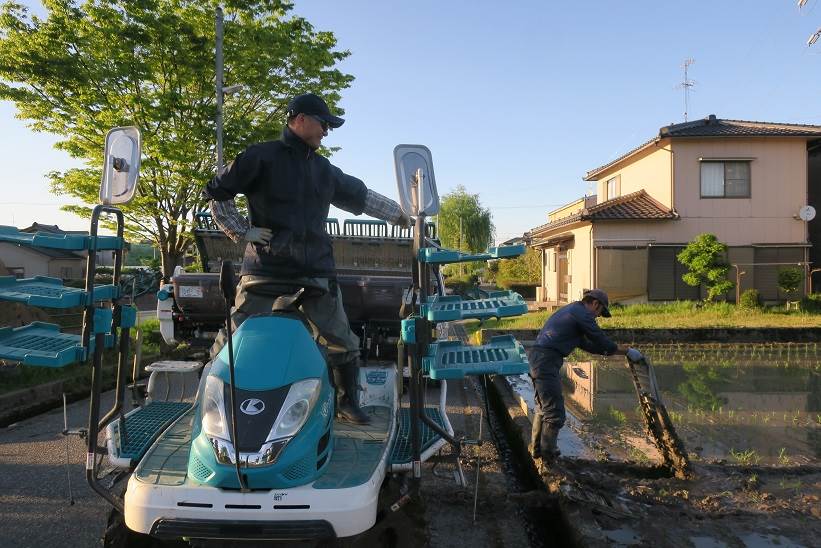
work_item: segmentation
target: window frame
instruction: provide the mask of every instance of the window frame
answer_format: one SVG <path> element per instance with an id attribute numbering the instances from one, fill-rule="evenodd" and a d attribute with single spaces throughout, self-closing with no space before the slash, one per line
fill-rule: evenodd
<path id="1" fill-rule="evenodd" d="M 605 200 L 613 199 L 621 196 L 620 183 L 620 175 L 615 175 L 605 181 L 605 192 L 606 196 Z M 610 190 L 610 183 L 613 182 L 614 192 L 612 196 Z"/>
<path id="2" fill-rule="evenodd" d="M 700 199 L 751 199 L 752 189 L 752 171 L 751 167 L 752 159 L 725 159 L 699 158 L 699 189 Z M 727 164 L 747 164 L 747 191 L 746 195 L 727 195 Z M 723 168 L 723 174 L 722 185 L 723 195 L 704 195 L 703 178 L 703 164 L 722 164 Z M 736 181 L 740 179 L 732 179 Z"/>

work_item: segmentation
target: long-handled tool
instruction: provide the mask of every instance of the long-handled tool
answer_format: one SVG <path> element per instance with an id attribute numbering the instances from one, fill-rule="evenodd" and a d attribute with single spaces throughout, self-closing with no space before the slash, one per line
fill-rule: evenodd
<path id="1" fill-rule="evenodd" d="M 646 357 L 636 361 L 627 360 L 648 431 L 655 444 L 662 456 L 665 466 L 673 470 L 677 477 L 685 478 L 690 476 L 692 472 L 686 450 L 683 443 L 677 434 L 671 420 L 661 399 L 653 366 Z"/>

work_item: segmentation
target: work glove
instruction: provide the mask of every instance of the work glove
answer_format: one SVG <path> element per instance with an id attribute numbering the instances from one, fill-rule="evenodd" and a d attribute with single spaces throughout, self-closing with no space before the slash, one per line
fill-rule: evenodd
<path id="1" fill-rule="evenodd" d="M 638 362 L 644 358 L 643 354 L 635 348 L 628 348 L 626 355 L 629 361 L 634 362 Z"/>
<path id="2" fill-rule="evenodd" d="M 262 245 L 268 245 L 272 236 L 272 232 L 269 228 L 264 228 L 251 226 L 243 236 L 246 241 Z"/>
<path id="3" fill-rule="evenodd" d="M 394 225 L 404 227 L 411 227 L 415 224 L 415 220 L 410 216 L 401 211 L 399 218 L 398 216 Z"/>

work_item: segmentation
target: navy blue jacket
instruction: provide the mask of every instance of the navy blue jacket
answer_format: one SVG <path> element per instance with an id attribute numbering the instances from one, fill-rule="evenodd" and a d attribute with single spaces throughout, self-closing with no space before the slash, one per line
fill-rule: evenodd
<path id="1" fill-rule="evenodd" d="M 598 325 L 594 316 L 580 300 L 564 306 L 549 317 L 540 331 L 535 342 L 535 346 L 554 351 L 563 356 L 567 356 L 577 347 L 590 353 L 607 355 L 612 354 L 618 349 L 617 345 L 609 339 Z"/>
<path id="2" fill-rule="evenodd" d="M 272 229 L 272 237 L 268 246 L 249 242 L 246 247 L 241 273 L 277 277 L 335 277 L 335 266 L 331 241 L 324 227 L 330 204 L 358 215 L 364 211 L 368 188 L 361 180 L 345 174 L 320 155 L 286 127 L 280 140 L 253 145 L 238 155 L 228 169 L 210 181 L 205 189 L 206 198 L 222 201 L 234 198 L 238 194 L 247 195 L 249 219 L 251 226 Z"/>

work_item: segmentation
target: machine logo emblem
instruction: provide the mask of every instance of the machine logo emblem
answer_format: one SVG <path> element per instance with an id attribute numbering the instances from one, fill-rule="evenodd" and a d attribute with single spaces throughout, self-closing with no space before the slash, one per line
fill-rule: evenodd
<path id="1" fill-rule="evenodd" d="M 260 413 L 265 409 L 265 405 L 263 401 L 259 399 L 255 398 L 250 398 L 243 401 L 240 405 L 240 409 L 244 414 L 249 415 L 256 415 Z"/>

